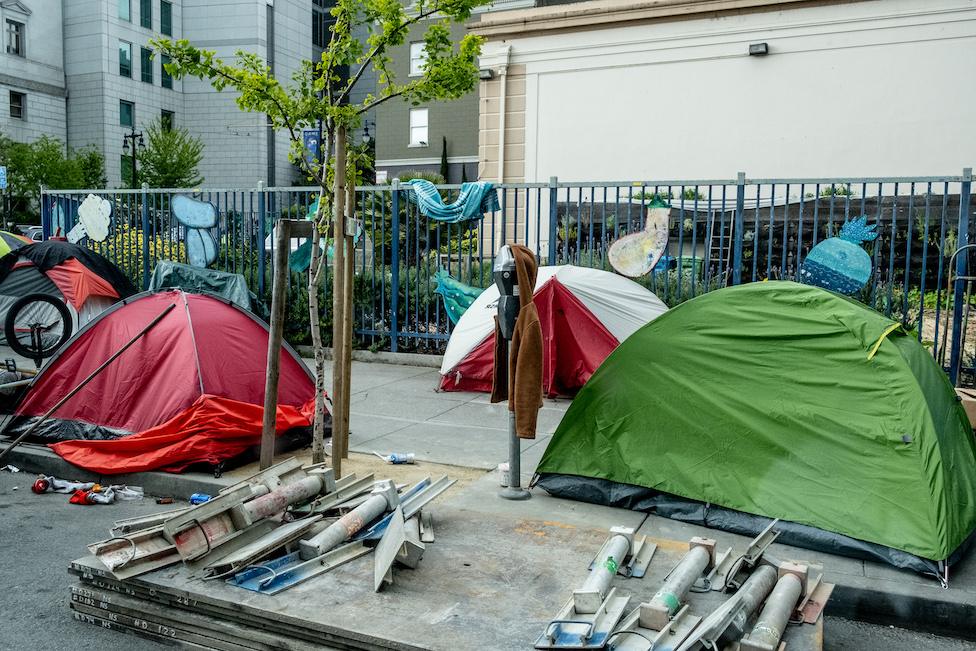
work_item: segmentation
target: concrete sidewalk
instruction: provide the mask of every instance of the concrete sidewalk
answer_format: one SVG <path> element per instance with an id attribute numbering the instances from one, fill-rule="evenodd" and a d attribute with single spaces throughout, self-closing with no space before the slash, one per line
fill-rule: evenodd
<path id="1" fill-rule="evenodd" d="M 436 392 L 441 377 L 436 369 L 396 365 L 353 362 L 350 414 L 350 451 L 371 453 L 412 452 L 421 460 L 473 468 L 492 469 L 508 458 L 508 412 L 506 403 L 490 404 L 488 394 L 463 392 Z M 522 441 L 522 473 L 527 478 L 531 476 L 549 441 L 571 401 L 565 398 L 545 400 L 539 415 L 537 439 Z M 327 377 L 331 378 L 331 362 L 327 362 Z"/>

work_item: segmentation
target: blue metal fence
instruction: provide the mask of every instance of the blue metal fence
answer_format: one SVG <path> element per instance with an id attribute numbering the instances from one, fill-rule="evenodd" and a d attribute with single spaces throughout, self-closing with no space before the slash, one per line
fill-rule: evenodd
<path id="1" fill-rule="evenodd" d="M 837 234 L 845 220 L 863 215 L 878 226 L 879 238 L 865 245 L 875 264 L 871 281 L 858 298 L 909 327 L 955 377 L 962 370 L 971 375 L 976 344 L 976 324 L 969 334 L 968 254 L 955 256 L 952 279 L 948 271 L 955 251 L 969 241 L 974 206 L 971 200 L 971 169 L 958 176 L 797 179 L 750 179 L 741 173 L 734 179 L 630 182 L 528 183 L 499 185 L 500 209 L 479 221 L 449 225 L 430 221 L 418 212 L 407 183 L 356 188 L 356 335 L 361 345 L 400 351 L 441 352 L 450 334 L 450 321 L 434 290 L 434 274 L 441 268 L 468 285 L 488 286 L 494 253 L 503 241 L 521 243 L 535 250 L 543 264 L 575 264 L 610 270 L 606 250 L 617 237 L 643 229 L 651 201 L 657 196 L 672 203 L 668 250 L 655 270 L 639 281 L 671 306 L 716 288 L 743 282 L 796 278 L 800 262 L 817 242 Z M 314 187 L 260 188 L 251 189 L 46 191 L 41 198 L 45 237 L 68 231 L 75 223 L 79 204 L 91 192 L 112 202 L 114 227 L 106 242 L 88 244 L 118 264 L 138 284 L 145 286 L 157 259 L 185 260 L 182 229 L 169 210 L 173 194 L 188 194 L 216 205 L 220 218 L 214 233 L 220 248 L 215 268 L 243 274 L 262 303 L 270 296 L 273 226 L 280 217 L 304 217 L 318 194 Z M 291 292 L 295 319 L 293 337 L 302 338 L 302 276 L 293 274 Z M 324 323 L 329 322 L 329 282 L 323 288 Z M 459 186 L 441 186 L 445 199 L 452 199 Z"/>

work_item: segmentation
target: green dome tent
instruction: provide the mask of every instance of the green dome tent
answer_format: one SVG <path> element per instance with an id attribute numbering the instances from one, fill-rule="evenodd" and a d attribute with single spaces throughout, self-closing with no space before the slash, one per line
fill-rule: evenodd
<path id="1" fill-rule="evenodd" d="M 762 282 L 717 290 L 686 302 L 635 332 L 607 358 L 571 404 L 538 466 L 538 485 L 557 495 L 644 510 L 743 533 L 758 531 L 771 517 L 785 520 L 782 542 L 887 561 L 898 566 L 941 574 L 956 552 L 961 552 L 976 526 L 976 448 L 968 420 L 946 375 L 923 346 L 893 321 L 855 301 L 818 288 L 789 282 Z"/>

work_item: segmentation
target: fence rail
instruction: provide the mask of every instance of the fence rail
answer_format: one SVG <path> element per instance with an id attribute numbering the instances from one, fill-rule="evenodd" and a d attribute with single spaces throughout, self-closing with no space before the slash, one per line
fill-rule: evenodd
<path id="1" fill-rule="evenodd" d="M 671 203 L 668 249 L 660 264 L 640 282 L 671 306 L 718 287 L 768 279 L 796 279 L 802 261 L 816 243 L 836 235 L 844 221 L 864 215 L 877 227 L 878 239 L 864 244 L 873 261 L 873 276 L 857 299 L 904 323 L 955 376 L 971 379 L 976 355 L 976 323 L 970 333 L 968 255 L 952 255 L 971 238 L 973 213 L 971 169 L 957 176 L 796 178 L 748 178 L 743 172 L 730 179 L 587 182 L 514 183 L 498 185 L 500 209 L 472 223 L 444 224 L 426 219 L 412 200 L 409 183 L 356 187 L 355 320 L 360 345 L 399 351 L 442 352 L 450 333 L 451 323 L 434 289 L 439 268 L 468 285 L 487 287 L 495 250 L 504 242 L 519 242 L 535 251 L 543 264 L 574 264 L 610 270 L 606 251 L 615 239 L 645 227 L 649 204 L 657 197 Z M 106 242 L 88 244 L 117 264 L 138 284 L 146 286 L 155 263 L 162 258 L 186 262 L 185 231 L 172 214 L 169 201 L 178 193 L 214 203 L 220 219 L 213 232 L 220 248 L 214 268 L 243 275 L 262 306 L 269 301 L 275 222 L 282 217 L 300 218 L 307 215 L 318 194 L 315 187 L 260 187 L 251 189 L 168 189 L 43 191 L 41 205 L 45 237 L 67 232 L 76 222 L 78 205 L 90 192 L 112 202 L 113 230 Z M 300 344 L 308 333 L 302 274 L 292 273 L 289 291 L 289 337 Z M 330 281 L 322 287 L 323 325 L 330 323 Z M 438 186 L 446 200 L 454 200 L 460 185 Z M 292 250 L 305 241 L 292 240 Z"/>

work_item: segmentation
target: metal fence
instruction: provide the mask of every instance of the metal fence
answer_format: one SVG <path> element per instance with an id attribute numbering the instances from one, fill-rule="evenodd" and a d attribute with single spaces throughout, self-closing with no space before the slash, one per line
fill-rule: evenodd
<path id="1" fill-rule="evenodd" d="M 796 279 L 800 263 L 816 243 L 837 234 L 844 221 L 864 215 L 877 227 L 878 239 L 864 244 L 873 261 L 873 277 L 857 298 L 909 327 L 955 377 L 961 372 L 971 378 L 976 354 L 976 323 L 970 333 L 967 255 L 953 255 L 969 242 L 973 214 L 971 169 L 958 176 L 894 178 L 752 179 L 741 173 L 734 179 L 675 181 L 565 183 L 553 177 L 549 182 L 498 185 L 500 209 L 474 222 L 442 225 L 419 214 L 409 184 L 358 187 L 356 193 L 355 319 L 359 345 L 396 351 L 441 352 L 452 327 L 435 289 L 439 269 L 468 285 L 488 286 L 494 253 L 503 241 L 523 243 L 537 252 L 542 264 L 574 264 L 610 270 L 606 252 L 613 240 L 644 228 L 649 206 L 656 196 L 671 203 L 668 250 L 653 271 L 639 281 L 671 306 L 718 287 L 768 279 Z M 216 269 L 243 274 L 261 306 L 269 301 L 275 220 L 306 216 L 318 194 L 315 187 L 261 188 L 250 189 L 44 191 L 41 203 L 45 237 L 66 232 L 75 224 L 79 203 L 91 192 L 112 202 L 114 227 L 106 242 L 88 244 L 120 266 L 139 285 L 146 286 L 157 259 L 185 261 L 184 230 L 169 209 L 173 194 L 187 194 L 215 205 L 220 219 L 213 232 L 220 247 Z M 305 279 L 297 273 L 291 277 L 289 337 L 299 344 L 307 334 L 307 311 L 301 289 Z M 323 286 L 323 326 L 330 322 L 330 282 Z M 460 186 L 448 185 L 440 188 L 446 200 L 452 200 Z"/>

